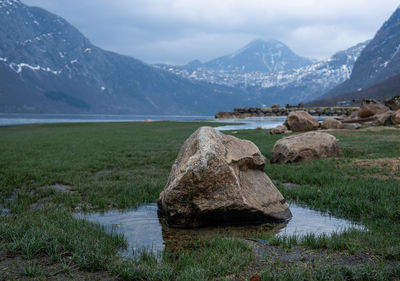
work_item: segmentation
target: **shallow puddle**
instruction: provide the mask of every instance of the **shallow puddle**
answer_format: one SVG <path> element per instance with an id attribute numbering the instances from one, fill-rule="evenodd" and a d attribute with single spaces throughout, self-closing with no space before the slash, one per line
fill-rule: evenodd
<path id="1" fill-rule="evenodd" d="M 242 238 L 251 238 L 261 231 L 279 235 L 304 235 L 308 233 L 321 234 L 329 234 L 343 231 L 349 228 L 363 228 L 347 220 L 336 218 L 326 214 L 292 203 L 291 202 L 290 207 L 293 217 L 288 223 L 272 224 L 268 224 L 255 226 L 209 227 L 193 229 L 177 229 L 168 227 L 159 220 L 157 213 L 157 205 L 155 203 L 142 206 L 134 210 L 122 211 L 111 211 L 100 213 L 77 214 L 77 217 L 85 219 L 89 221 L 103 225 L 107 231 L 115 231 L 123 233 L 128 243 L 128 250 L 120 254 L 126 256 L 130 256 L 134 253 L 144 249 L 150 250 L 156 253 L 165 249 L 172 250 L 179 247 L 184 247 L 195 239 L 211 238 L 217 236 L 228 236 Z"/>

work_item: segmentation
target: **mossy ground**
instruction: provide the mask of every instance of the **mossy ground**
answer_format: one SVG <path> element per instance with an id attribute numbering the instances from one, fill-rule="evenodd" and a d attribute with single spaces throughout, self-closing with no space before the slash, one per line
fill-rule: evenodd
<path id="1" fill-rule="evenodd" d="M 255 253 L 253 247 L 244 241 L 227 237 L 219 237 L 206 241 L 193 241 L 191 247 L 164 254 L 162 263 L 150 254 L 144 253 L 135 260 L 124 260 L 117 255 L 118 249 L 125 246 L 124 238 L 115 233 L 106 235 L 103 228 L 74 218 L 71 212 L 134 207 L 146 202 L 154 202 L 165 185 L 171 166 L 184 140 L 200 126 L 213 125 L 200 122 L 153 122 L 149 123 L 119 123 L 32 125 L 0 128 L 0 205 L 10 211 L 10 215 L 0 215 L 0 279 L 57 280 L 223 280 L 248 279 L 256 270 L 266 280 L 398 280 L 400 276 L 400 167 L 392 160 L 400 157 L 400 129 L 392 127 L 383 130 L 331 131 L 339 138 L 342 157 L 287 165 L 266 165 L 265 170 L 272 179 L 297 184 L 297 187 L 277 186 L 286 198 L 365 225 L 368 231 L 350 231 L 330 237 L 310 235 L 301 239 L 296 237 L 274 238 L 260 232 L 259 237 L 270 240 L 273 245 L 262 255 Z M 275 141 L 284 136 L 270 136 L 266 130 L 236 131 L 235 136 L 255 142 L 268 159 Z M 292 255 L 297 251 L 303 252 L 300 259 L 272 258 L 271 253 Z M 67 192 L 53 189 L 54 185 L 68 186 Z M 330 262 L 329 256 L 337 257 L 340 262 Z"/>

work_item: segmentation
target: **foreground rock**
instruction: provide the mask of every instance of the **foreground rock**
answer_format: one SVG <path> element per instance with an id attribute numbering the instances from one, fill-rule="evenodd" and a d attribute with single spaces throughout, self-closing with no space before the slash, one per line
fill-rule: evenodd
<path id="1" fill-rule="evenodd" d="M 397 125 L 400 124 L 400 109 L 398 110 L 392 115 L 391 119 L 392 123 Z"/>
<path id="2" fill-rule="evenodd" d="M 166 220 L 169 225 L 176 227 L 196 227 L 210 225 L 245 224 L 263 223 L 269 221 L 283 221 L 289 219 L 292 215 L 284 198 L 264 172 L 264 158 L 256 145 L 248 141 L 225 135 L 218 131 L 209 127 L 201 127 L 185 141 L 173 166 L 165 189 L 160 195 L 158 200 L 159 212 Z"/>
<path id="3" fill-rule="evenodd" d="M 310 132 L 301 134 L 289 136 L 277 141 L 273 148 L 271 160 L 271 163 L 278 163 L 280 164 L 298 162 L 321 158 L 334 157 L 339 156 L 340 152 L 336 138 L 330 134 L 317 132 Z"/>
<path id="4" fill-rule="evenodd" d="M 271 129 L 270 134 L 282 134 L 288 132 L 288 128 L 284 125 L 280 125 L 275 128 Z"/>
<path id="5" fill-rule="evenodd" d="M 294 132 L 303 132 L 308 131 L 317 130 L 319 126 L 319 122 L 311 116 L 308 112 L 302 111 L 294 111 L 296 112 L 291 112 L 285 122 L 286 127 Z"/>
<path id="6" fill-rule="evenodd" d="M 323 121 L 321 125 L 321 129 L 343 129 L 344 127 L 343 123 L 341 121 L 331 118 L 323 120 Z"/>

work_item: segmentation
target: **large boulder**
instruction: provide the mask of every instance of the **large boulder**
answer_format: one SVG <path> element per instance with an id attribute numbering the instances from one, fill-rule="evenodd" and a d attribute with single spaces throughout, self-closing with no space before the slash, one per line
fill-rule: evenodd
<path id="1" fill-rule="evenodd" d="M 389 107 L 391 110 L 396 111 L 400 109 L 400 96 L 394 96 L 394 97 L 385 101 L 385 106 Z"/>
<path id="2" fill-rule="evenodd" d="M 344 127 L 343 123 L 341 121 L 331 118 L 329 118 L 322 121 L 321 128 L 324 129 L 343 129 Z"/>
<path id="3" fill-rule="evenodd" d="M 284 138 L 276 142 L 273 148 L 271 160 L 271 163 L 277 163 L 281 164 L 305 161 L 314 159 L 332 157 L 337 157 L 340 153 L 336 138 L 330 134 L 318 132 L 308 132 L 302 134 L 294 135 Z"/>
<path id="4" fill-rule="evenodd" d="M 359 117 L 363 118 L 372 117 L 370 116 L 381 114 L 387 111 L 389 111 L 389 108 L 384 105 L 380 103 L 371 103 L 367 104 L 363 104 L 360 109 L 359 113 Z"/>
<path id="5" fill-rule="evenodd" d="M 400 109 L 398 110 L 392 115 L 391 119 L 392 123 L 397 125 L 400 124 Z"/>
<path id="6" fill-rule="evenodd" d="M 317 130 L 319 126 L 319 122 L 315 119 L 309 113 L 305 111 L 293 111 L 295 112 L 290 112 L 286 120 L 284 125 L 289 129 L 294 132 L 303 132 L 308 131 Z"/>
<path id="7" fill-rule="evenodd" d="M 373 121 L 372 121 L 374 126 L 386 126 L 391 125 L 393 124 L 391 118 L 393 114 L 393 111 L 386 111 L 386 112 L 379 114 L 378 114 L 374 116 L 375 120 Z"/>
<path id="8" fill-rule="evenodd" d="M 288 132 L 288 128 L 284 125 L 281 125 L 277 126 L 277 127 L 270 130 L 270 134 L 282 134 Z"/>
<path id="9" fill-rule="evenodd" d="M 251 224 L 264 223 L 270 221 L 284 221 L 292 217 L 287 203 L 264 171 L 265 158 L 254 143 L 231 136 L 225 135 L 211 127 L 201 127 L 185 141 L 172 168 L 166 187 L 161 193 L 158 200 L 159 213 L 171 227 L 196 227 L 210 225 L 243 224 Z"/>

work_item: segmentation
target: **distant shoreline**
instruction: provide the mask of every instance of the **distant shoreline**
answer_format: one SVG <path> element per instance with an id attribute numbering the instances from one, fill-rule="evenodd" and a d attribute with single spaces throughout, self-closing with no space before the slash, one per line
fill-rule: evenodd
<path id="1" fill-rule="evenodd" d="M 283 116 L 287 116 L 290 112 L 297 111 L 305 111 L 309 113 L 314 116 L 332 116 L 349 115 L 353 112 L 359 110 L 359 107 L 301 107 L 297 106 L 293 107 L 285 107 L 273 106 L 271 107 L 253 107 L 239 108 L 235 108 L 233 112 L 220 112 L 215 115 L 215 119 L 241 119 L 251 117 L 266 117 Z"/>

